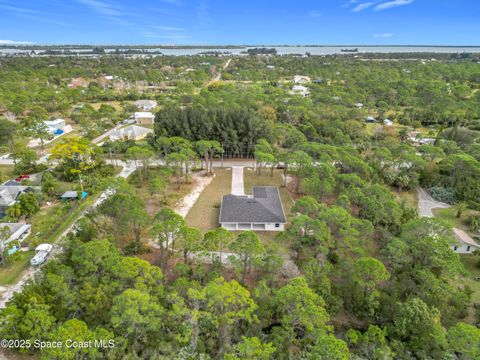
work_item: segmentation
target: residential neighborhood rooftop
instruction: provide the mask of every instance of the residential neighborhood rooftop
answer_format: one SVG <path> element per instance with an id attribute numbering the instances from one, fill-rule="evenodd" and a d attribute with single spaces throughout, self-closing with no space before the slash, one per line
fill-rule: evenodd
<path id="1" fill-rule="evenodd" d="M 278 188 L 274 186 L 257 186 L 253 188 L 253 196 L 249 196 L 227 195 L 223 197 L 220 212 L 220 223 L 253 223 L 286 223 L 286 219 L 280 197 Z"/>

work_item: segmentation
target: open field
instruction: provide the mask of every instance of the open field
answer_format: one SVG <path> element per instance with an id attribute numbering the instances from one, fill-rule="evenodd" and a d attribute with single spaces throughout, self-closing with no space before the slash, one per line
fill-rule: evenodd
<path id="1" fill-rule="evenodd" d="M 231 179 L 232 177 L 230 169 L 215 169 L 215 177 L 202 193 L 195 204 L 186 216 L 186 221 L 188 225 L 199 229 L 204 232 L 218 227 L 219 210 L 222 197 L 230 193 L 231 187 Z"/>

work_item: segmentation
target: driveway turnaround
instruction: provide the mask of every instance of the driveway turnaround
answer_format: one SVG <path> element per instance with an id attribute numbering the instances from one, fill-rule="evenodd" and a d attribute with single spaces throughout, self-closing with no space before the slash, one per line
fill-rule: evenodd
<path id="1" fill-rule="evenodd" d="M 242 166 L 233 166 L 232 169 L 232 179 L 231 194 L 236 195 L 245 195 L 244 188 L 244 167 Z"/>
<path id="2" fill-rule="evenodd" d="M 423 188 L 419 187 L 418 190 L 419 199 L 418 203 L 419 209 L 419 215 L 422 217 L 434 217 L 432 210 L 438 208 L 448 208 L 451 206 L 445 203 L 440 202 L 432 198 Z"/>

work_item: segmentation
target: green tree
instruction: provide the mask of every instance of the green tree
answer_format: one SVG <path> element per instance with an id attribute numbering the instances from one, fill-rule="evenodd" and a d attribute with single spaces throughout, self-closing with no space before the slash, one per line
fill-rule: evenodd
<path id="1" fill-rule="evenodd" d="M 244 283 L 246 275 L 251 272 L 252 262 L 256 263 L 265 252 L 265 249 L 260 239 L 256 233 L 252 231 L 245 231 L 240 233 L 232 243 L 230 247 L 233 252 L 235 252 L 235 256 L 231 257 L 231 261 L 235 262 L 237 260 L 240 262 L 242 270 L 242 283 Z"/>

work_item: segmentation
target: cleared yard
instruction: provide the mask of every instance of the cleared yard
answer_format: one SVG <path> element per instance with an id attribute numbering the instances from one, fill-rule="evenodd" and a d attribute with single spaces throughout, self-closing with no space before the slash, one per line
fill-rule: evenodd
<path id="1" fill-rule="evenodd" d="M 456 215 L 457 211 L 453 206 L 452 208 L 438 209 L 434 209 L 432 210 L 435 216 L 447 222 L 452 226 L 463 230 L 470 234 L 473 238 L 475 234 L 472 232 L 468 224 L 468 219 L 473 215 L 479 215 L 479 211 L 471 210 L 464 211 L 461 217 L 459 219 Z"/>
<path id="2" fill-rule="evenodd" d="M 195 204 L 186 216 L 186 221 L 189 226 L 197 228 L 204 232 L 218 227 L 219 212 L 221 200 L 223 196 L 229 194 L 231 189 L 231 180 L 232 178 L 230 169 L 215 169 L 215 177 L 202 193 Z"/>
<path id="3" fill-rule="evenodd" d="M 29 262 L 31 256 L 33 256 L 34 251 L 24 252 L 20 253 L 18 258 L 14 261 L 9 262 L 5 267 L 0 266 L 0 286 L 6 286 L 11 285 L 17 282 L 23 272 L 30 266 Z"/>

